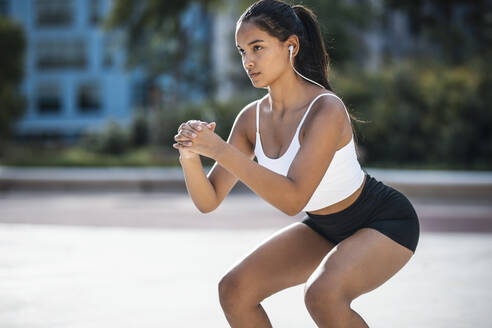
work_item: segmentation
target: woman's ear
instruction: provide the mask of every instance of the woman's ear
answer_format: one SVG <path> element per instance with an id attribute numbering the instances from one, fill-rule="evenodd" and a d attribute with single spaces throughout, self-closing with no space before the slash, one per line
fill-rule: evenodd
<path id="1" fill-rule="evenodd" d="M 296 56 L 298 54 L 299 50 L 299 40 L 297 36 L 296 35 L 292 35 L 285 41 L 288 48 L 292 47 L 292 56 Z"/>

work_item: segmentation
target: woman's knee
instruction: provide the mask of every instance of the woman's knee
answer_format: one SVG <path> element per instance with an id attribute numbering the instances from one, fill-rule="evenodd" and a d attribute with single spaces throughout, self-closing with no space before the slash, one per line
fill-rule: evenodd
<path id="1" fill-rule="evenodd" d="M 322 311 L 326 313 L 332 310 L 336 312 L 340 307 L 350 306 L 352 300 L 348 295 L 340 281 L 333 279 L 324 279 L 323 281 L 317 280 L 306 286 L 304 294 L 304 301 L 307 308 L 312 312 Z"/>
<path id="2" fill-rule="evenodd" d="M 250 280 L 246 274 L 239 272 L 231 271 L 221 278 L 218 284 L 219 297 L 221 305 L 225 310 L 251 303 L 257 303 L 255 305 L 259 304 L 260 300 L 255 297 L 254 288 L 251 283 Z"/>

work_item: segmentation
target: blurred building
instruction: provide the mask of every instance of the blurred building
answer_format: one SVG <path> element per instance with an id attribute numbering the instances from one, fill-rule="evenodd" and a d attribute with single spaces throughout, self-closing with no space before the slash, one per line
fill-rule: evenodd
<path id="1" fill-rule="evenodd" d="M 236 53 L 234 35 L 236 21 L 240 14 L 238 7 L 238 0 L 228 0 L 223 9 L 215 14 L 213 27 L 214 45 L 211 50 L 212 52 L 212 61 L 214 76 L 216 82 L 215 95 L 218 100 L 228 100 L 235 92 L 235 86 L 232 81 L 234 76 L 242 73 L 246 76 L 242 71 L 241 60 L 234 61 L 233 56 L 237 56 Z"/>
<path id="2" fill-rule="evenodd" d="M 125 72 L 124 67 L 124 52 L 112 44 L 118 34 L 104 32 L 100 26 L 102 17 L 110 10 L 111 0 L 0 0 L 0 9 L 9 18 L 22 24 L 25 30 L 26 40 L 26 51 L 24 80 L 21 87 L 27 101 L 25 116 L 17 124 L 17 134 L 22 137 L 37 137 L 62 138 L 66 140 L 74 139 L 88 127 L 95 128 L 101 127 L 110 119 L 126 125 L 131 118 L 132 100 L 132 84 L 137 78 L 136 72 Z"/>
<path id="3" fill-rule="evenodd" d="M 27 41 L 24 80 L 21 87 L 28 103 L 24 117 L 18 123 L 16 131 L 19 137 L 34 137 L 61 138 L 65 140 L 76 140 L 78 136 L 89 128 L 101 129 L 109 119 L 126 126 L 132 119 L 134 107 L 149 106 L 149 102 L 158 103 L 164 98 L 170 98 L 174 95 L 186 94 L 187 100 L 202 100 L 210 96 L 207 90 L 200 87 L 210 82 L 214 83 L 214 96 L 220 100 L 227 100 L 250 84 L 234 46 L 235 23 L 240 14 L 238 0 L 228 0 L 223 3 L 223 10 L 213 13 L 203 13 L 198 6 L 191 6 L 182 21 L 189 31 L 189 43 L 196 47 L 187 52 L 186 78 L 179 83 L 169 74 L 162 74 L 158 80 L 160 86 L 158 90 L 146 83 L 145 74 L 140 70 L 125 71 L 126 50 L 119 46 L 124 35 L 105 31 L 100 26 L 103 18 L 110 11 L 113 0 L 0 0 L 0 12 L 24 26 Z M 361 34 L 361 40 L 367 44 L 367 54 L 362 57 L 361 65 L 368 69 L 379 69 L 383 56 L 400 57 L 410 49 L 415 49 L 416 44 L 409 33 L 407 17 L 402 12 L 385 12 L 385 21 L 376 23 Z M 199 43 L 209 45 L 210 61 L 198 58 L 201 52 L 196 50 Z M 379 11 L 384 10 L 382 0 L 370 0 Z"/>
<path id="4" fill-rule="evenodd" d="M 126 126 L 132 121 L 134 108 L 162 102 L 162 98 L 170 98 L 180 90 L 187 95 L 187 99 L 196 101 L 208 97 L 205 91 L 196 86 L 202 81 L 207 81 L 212 79 L 208 64 L 203 64 L 197 57 L 197 53 L 192 51 L 187 53 L 186 62 L 187 74 L 191 77 L 179 86 L 170 74 L 163 74 L 157 79 L 158 85 L 149 85 L 143 69 L 125 70 L 126 54 L 122 41 L 125 37 L 121 32 L 105 31 L 101 26 L 101 22 L 111 9 L 113 0 L 0 0 L 0 13 L 23 25 L 26 37 L 26 53 L 24 78 L 21 89 L 27 101 L 26 113 L 16 126 L 16 135 L 21 138 L 33 138 L 60 139 L 66 141 L 74 141 L 88 129 L 94 130 L 101 129 L 110 119 Z M 211 30 L 211 15 L 202 12 L 199 6 L 193 5 L 182 15 L 183 23 L 188 31 L 190 43 L 209 42 L 215 32 Z"/>

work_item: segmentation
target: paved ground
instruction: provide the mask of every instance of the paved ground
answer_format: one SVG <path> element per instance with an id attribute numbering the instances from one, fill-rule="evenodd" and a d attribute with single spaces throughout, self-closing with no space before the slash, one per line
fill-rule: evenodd
<path id="1" fill-rule="evenodd" d="M 248 193 L 237 193 L 229 195 L 217 210 L 204 216 L 194 206 L 190 198 L 183 192 L 15 192 L 0 192 L 0 222 L 7 223 L 49 224 L 62 225 L 143 227 L 221 229 L 256 228 L 278 228 L 286 224 L 298 221 L 304 217 L 302 213 L 293 217 L 289 217 L 273 207 L 254 194 Z M 492 232 L 492 202 L 478 201 L 472 199 L 457 201 L 453 198 L 445 200 L 435 199 L 427 197 L 410 197 L 421 220 L 421 226 L 424 231 L 442 232 L 446 231 L 467 232 Z"/>
<path id="2" fill-rule="evenodd" d="M 12 167 L 0 166 L 0 191 L 36 190 L 41 191 L 53 190 L 76 191 L 84 190 L 89 191 L 154 191 L 185 190 L 183 173 L 180 167 L 156 168 L 123 168 L 119 167 L 99 168 L 62 168 Z M 486 171 L 473 172 L 461 171 L 408 170 L 364 168 L 367 173 L 410 196 L 415 195 L 436 198 L 448 199 L 453 198 L 459 200 L 464 198 L 480 201 L 492 202 L 492 171 Z M 233 191 L 245 191 L 249 190 L 239 182 Z"/>
<path id="3" fill-rule="evenodd" d="M 62 227 L 58 226 L 0 225 L 0 326 L 5 328 L 38 327 L 228 327 L 219 306 L 217 291 L 218 278 L 237 260 L 266 237 L 273 233 L 275 229 L 231 230 L 195 230 Z M 488 234 L 449 234 L 423 233 L 418 252 L 409 263 L 383 286 L 355 300 L 352 305 L 366 320 L 371 327 L 490 327 L 492 240 Z M 265 300 L 263 304 L 275 327 L 315 327 L 303 305 L 303 285 L 282 291 Z"/>
<path id="4" fill-rule="evenodd" d="M 288 217 L 251 194 L 231 194 L 216 212 L 206 215 L 198 213 L 187 196 L 181 193 L 115 193 L 5 192 L 0 195 L 0 328 L 103 327 L 228 327 L 219 305 L 217 290 L 218 279 L 241 257 L 277 230 L 299 220 L 302 216 Z M 492 216 L 491 203 L 473 203 L 439 202 L 426 198 L 412 200 L 421 218 L 422 234 L 416 254 L 408 264 L 383 286 L 355 300 L 352 305 L 372 327 L 490 327 L 492 252 Z M 265 300 L 263 304 L 275 327 L 315 327 L 303 305 L 303 285 L 282 291 Z"/>

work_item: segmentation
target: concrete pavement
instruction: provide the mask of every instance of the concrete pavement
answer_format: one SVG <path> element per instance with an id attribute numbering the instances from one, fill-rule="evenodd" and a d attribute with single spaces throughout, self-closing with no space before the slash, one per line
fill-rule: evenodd
<path id="1" fill-rule="evenodd" d="M 170 168 L 123 168 L 119 167 L 101 168 L 44 168 L 4 167 L 0 166 L 0 190 L 78 190 L 119 191 L 123 190 L 134 191 L 149 191 L 186 190 L 182 171 L 180 167 Z M 469 172 L 465 171 L 446 171 L 404 170 L 365 168 L 367 172 L 379 180 L 411 196 L 455 198 L 455 199 L 466 198 L 490 202 L 492 201 L 492 171 Z M 245 191 L 249 190 L 239 182 L 234 191 Z M 205 168 L 206 172 L 211 168 Z"/>
<path id="2" fill-rule="evenodd" d="M 302 214 L 292 217 L 286 216 L 250 192 L 237 192 L 228 196 L 217 210 L 207 215 L 199 213 L 182 189 L 182 180 L 176 179 L 176 188 L 154 189 L 154 179 L 165 174 L 180 174 L 178 170 L 136 172 L 133 176 L 127 171 L 97 171 L 75 174 L 62 170 L 55 170 L 48 177 L 45 170 L 6 170 L 0 170 L 0 312 L 0 328 L 103 327 L 228 327 L 219 305 L 217 284 L 221 276 L 235 263 L 273 233 L 301 219 Z M 416 254 L 405 267 L 381 287 L 356 299 L 351 306 L 361 314 L 371 327 L 430 327 L 488 327 L 492 290 L 492 210 L 489 173 L 461 174 L 388 171 L 381 172 L 368 170 L 371 175 L 405 192 L 412 201 L 421 220 L 421 235 Z M 303 303 L 303 284 L 275 294 L 262 303 L 275 327 L 315 327 Z M 99 189 L 89 183 L 85 188 L 59 187 L 77 175 L 81 182 L 91 178 L 103 188 Z M 16 175 L 14 181 L 31 180 L 37 175 L 39 190 L 29 185 L 9 187 L 4 183 Z M 118 189 L 111 180 L 128 182 L 127 188 Z M 56 181 L 56 175 L 62 184 L 53 184 L 51 190 L 42 181 Z M 150 187 L 142 188 L 141 181 L 148 181 Z"/>
<path id="3" fill-rule="evenodd" d="M 109 227 L 87 227 L 11 224 L 0 224 L 0 327 L 5 328 L 49 328 L 58 327 L 73 328 L 194 327 L 209 328 L 228 327 L 219 305 L 217 284 L 221 276 L 237 261 L 277 230 L 272 228 L 238 229 L 164 229 Z M 466 327 L 483 328 L 490 327 L 490 306 L 492 299 L 490 273 L 492 269 L 492 239 L 489 234 L 423 232 L 415 255 L 405 267 L 379 288 L 361 296 L 352 303 L 352 307 L 364 317 L 370 327 L 393 328 L 433 328 Z M 271 319 L 273 327 L 302 328 L 316 327 L 303 304 L 303 284 L 280 292 L 266 299 L 262 304 Z"/>
<path id="4" fill-rule="evenodd" d="M 188 195 L 184 192 L 97 192 L 93 191 L 75 192 L 4 191 L 0 193 L 0 222 L 9 223 L 47 224 L 89 226 L 114 226 L 162 228 L 177 228 L 186 229 L 190 228 L 211 229 L 268 228 L 298 221 L 304 216 L 302 212 L 292 217 L 287 216 L 254 194 L 250 193 L 234 193 L 228 196 L 215 212 L 204 215 L 196 209 Z M 425 231 L 440 232 L 492 232 L 492 204 L 473 199 L 460 201 L 410 197 L 420 219 L 421 229 Z"/>

